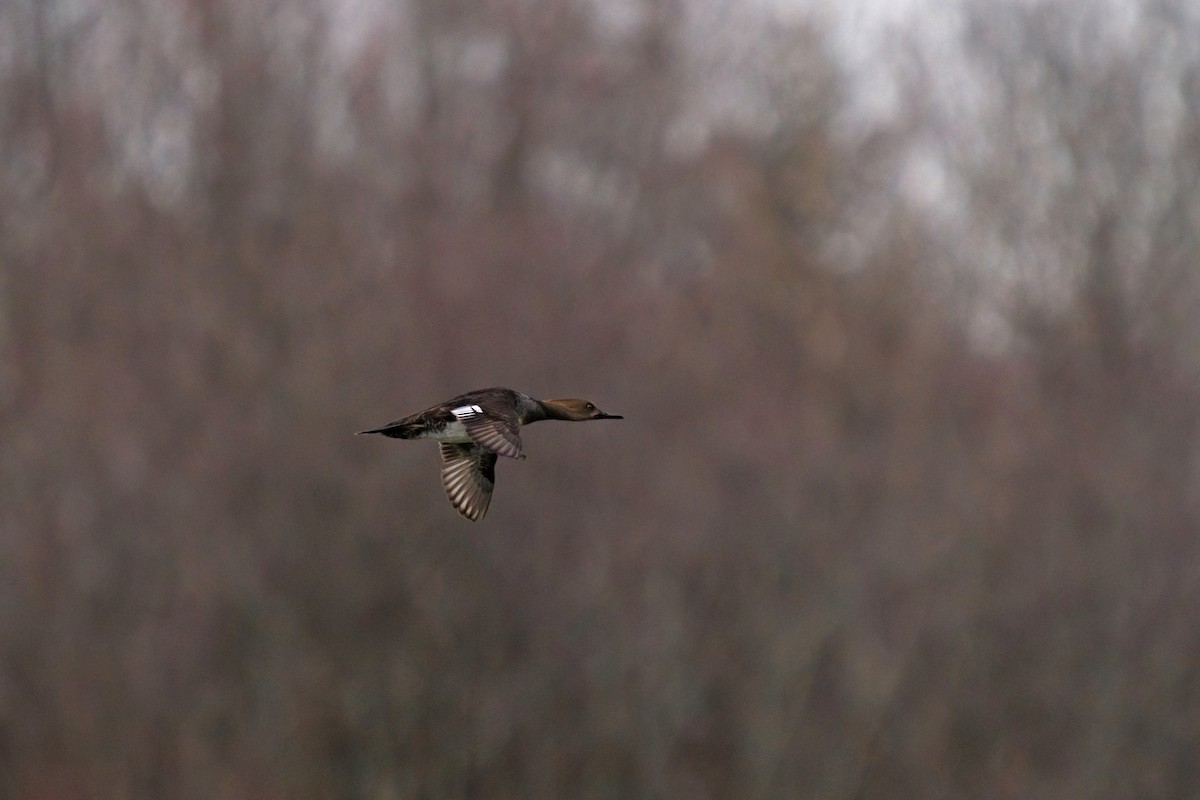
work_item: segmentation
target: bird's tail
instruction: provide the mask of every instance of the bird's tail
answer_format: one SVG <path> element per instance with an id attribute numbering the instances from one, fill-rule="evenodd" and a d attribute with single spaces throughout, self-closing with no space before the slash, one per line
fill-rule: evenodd
<path id="1" fill-rule="evenodd" d="M 391 438 L 408 439 L 417 438 L 417 435 L 420 431 L 420 426 L 413 423 L 402 421 L 390 423 L 380 428 L 365 430 L 357 432 L 357 435 L 371 434 L 381 434 Z"/>

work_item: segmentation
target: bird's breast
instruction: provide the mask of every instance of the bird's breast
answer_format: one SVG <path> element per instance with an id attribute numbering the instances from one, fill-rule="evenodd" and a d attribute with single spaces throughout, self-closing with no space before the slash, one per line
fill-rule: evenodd
<path id="1" fill-rule="evenodd" d="M 469 443 L 473 441 L 467 432 L 464 424 L 460 421 L 445 422 L 441 427 L 431 427 L 423 434 L 419 438 L 451 443 Z"/>

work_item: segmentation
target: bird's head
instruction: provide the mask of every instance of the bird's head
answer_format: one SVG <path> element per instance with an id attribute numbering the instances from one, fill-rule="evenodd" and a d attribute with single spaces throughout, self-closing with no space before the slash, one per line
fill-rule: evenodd
<path id="1" fill-rule="evenodd" d="M 543 401 L 543 405 L 551 418 L 574 421 L 580 421 L 596 419 L 623 419 L 623 416 L 604 413 L 591 402 L 584 399 L 568 398 L 566 399 L 555 399 Z"/>

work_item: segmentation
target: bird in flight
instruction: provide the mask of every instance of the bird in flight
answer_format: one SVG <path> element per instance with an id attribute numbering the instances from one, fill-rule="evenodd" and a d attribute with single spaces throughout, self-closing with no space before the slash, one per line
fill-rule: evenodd
<path id="1" fill-rule="evenodd" d="M 592 402 L 580 399 L 562 399 L 540 400 L 507 388 L 489 388 L 463 394 L 425 410 L 378 428 L 362 431 L 358 434 L 378 434 L 399 439 L 432 439 L 438 441 L 442 460 L 441 477 L 450 504 L 463 516 L 473 521 L 481 519 L 488 509 L 494 486 L 494 470 L 498 455 L 523 460 L 520 426 L 547 419 L 574 421 L 601 419 L 624 419 L 620 416 L 601 412 Z"/>

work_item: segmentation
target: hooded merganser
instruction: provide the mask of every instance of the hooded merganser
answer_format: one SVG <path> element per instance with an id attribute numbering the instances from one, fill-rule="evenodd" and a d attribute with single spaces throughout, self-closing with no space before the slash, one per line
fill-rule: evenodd
<path id="1" fill-rule="evenodd" d="M 442 462 L 442 481 L 450 503 L 460 514 L 473 521 L 481 519 L 487 511 L 494 485 L 494 469 L 498 455 L 518 459 L 524 458 L 519 431 L 521 425 L 548 419 L 575 421 L 598 419 L 624 419 L 621 415 L 605 414 L 589 401 L 578 399 L 539 400 L 508 388 L 490 388 L 463 394 L 433 407 L 378 428 L 358 432 L 363 435 L 377 433 L 399 439 L 432 439 L 439 442 Z"/>

